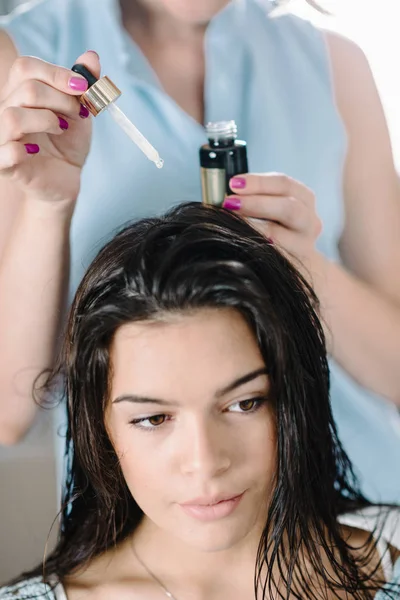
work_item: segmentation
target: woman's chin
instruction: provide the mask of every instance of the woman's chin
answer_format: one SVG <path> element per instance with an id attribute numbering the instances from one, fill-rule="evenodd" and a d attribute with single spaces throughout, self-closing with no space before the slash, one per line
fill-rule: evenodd
<path id="1" fill-rule="evenodd" d="M 174 535 L 187 545 L 196 550 L 209 553 L 226 551 L 240 544 L 246 539 L 253 535 L 259 537 L 261 533 L 255 521 L 254 516 L 247 518 L 244 514 L 235 516 L 231 515 L 230 517 L 208 522 L 196 519 L 190 523 L 180 523 L 179 529 L 175 529 Z"/>
<path id="2" fill-rule="evenodd" d="M 194 2 L 193 0 L 162 0 L 163 3 L 168 12 L 175 18 L 187 24 L 198 25 L 205 25 L 211 21 L 214 16 L 228 4 L 230 0 L 203 0 Z"/>

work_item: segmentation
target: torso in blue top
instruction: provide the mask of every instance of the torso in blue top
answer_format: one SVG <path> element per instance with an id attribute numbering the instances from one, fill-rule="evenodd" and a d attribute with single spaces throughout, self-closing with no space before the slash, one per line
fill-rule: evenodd
<path id="1" fill-rule="evenodd" d="M 126 221 L 163 212 L 177 202 L 200 200 L 198 147 L 206 141 L 203 127 L 186 114 L 163 90 L 147 60 L 122 27 L 117 0 L 43 0 L 1 22 L 12 36 L 20 53 L 37 56 L 71 68 L 79 54 L 90 48 L 100 53 L 103 70 L 123 92 L 118 104 L 132 119 L 165 159 L 164 169 L 157 170 L 105 113 L 95 119 L 92 147 L 84 172 L 82 188 L 74 216 L 71 234 L 72 260 L 70 293 L 72 297 L 85 270 L 101 245 Z M 324 225 L 317 247 L 330 259 L 339 261 L 337 245 L 343 226 L 342 174 L 346 147 L 346 135 L 334 101 L 327 51 L 322 34 L 310 24 L 292 15 L 271 17 L 269 1 L 234 0 L 210 22 L 206 36 L 205 121 L 235 119 L 241 137 L 248 142 L 250 170 L 254 172 L 283 172 L 305 183 L 316 192 L 318 211 Z M 400 502 L 400 416 L 393 405 L 363 390 L 332 361 L 332 404 L 341 439 L 362 478 L 364 492 L 374 499 Z"/>

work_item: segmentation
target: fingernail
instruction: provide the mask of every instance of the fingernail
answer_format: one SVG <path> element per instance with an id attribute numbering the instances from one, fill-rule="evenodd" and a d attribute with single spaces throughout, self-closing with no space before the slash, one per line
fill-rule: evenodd
<path id="1" fill-rule="evenodd" d="M 239 210 L 241 206 L 241 201 L 239 198 L 235 197 L 227 197 L 224 201 L 222 207 L 231 210 Z"/>
<path id="2" fill-rule="evenodd" d="M 59 117 L 59 124 L 61 129 L 63 130 L 67 130 L 69 127 L 69 125 L 67 121 L 61 117 Z"/>
<path id="3" fill-rule="evenodd" d="M 77 77 L 71 77 L 69 80 L 68 84 L 71 89 L 76 91 L 80 91 L 85 92 L 88 88 L 88 83 L 86 79 Z"/>
<path id="4" fill-rule="evenodd" d="M 24 145 L 28 154 L 37 154 L 40 150 L 39 146 L 36 144 L 30 143 L 28 143 Z"/>
<path id="5" fill-rule="evenodd" d="M 100 58 L 98 53 L 96 51 L 92 50 L 88 50 L 86 51 L 92 53 L 96 55 L 98 59 Z"/>
<path id="6" fill-rule="evenodd" d="M 242 177 L 232 177 L 230 181 L 230 186 L 233 188 L 242 189 L 246 187 L 246 179 Z"/>
<path id="7" fill-rule="evenodd" d="M 87 107 L 81 104 L 80 109 L 79 116 L 82 118 L 88 118 L 90 114 L 90 113 Z"/>

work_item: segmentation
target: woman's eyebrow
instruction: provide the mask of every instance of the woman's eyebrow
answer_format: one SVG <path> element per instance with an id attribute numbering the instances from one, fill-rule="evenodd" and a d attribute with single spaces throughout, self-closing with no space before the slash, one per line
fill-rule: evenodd
<path id="1" fill-rule="evenodd" d="M 112 404 L 124 402 L 129 402 L 139 404 L 155 404 L 165 406 L 178 406 L 177 402 L 168 401 L 164 399 L 131 394 L 124 394 L 119 396 L 112 401 Z M 267 375 L 267 369 L 263 367 L 240 377 L 225 387 L 216 392 L 216 397 L 219 398 L 239 387 L 263 375 Z"/>
<path id="2" fill-rule="evenodd" d="M 239 387 L 263 375 L 268 375 L 267 368 L 263 367 L 242 376 L 237 379 L 225 387 L 221 389 L 216 392 L 216 397 L 219 398 Z"/>
<path id="3" fill-rule="evenodd" d="M 113 404 L 123 402 L 128 402 L 140 404 L 146 404 L 146 403 L 162 405 L 167 406 L 173 406 L 171 405 L 177 406 L 177 403 L 157 398 L 143 396 L 132 394 L 122 394 L 112 401 Z"/>

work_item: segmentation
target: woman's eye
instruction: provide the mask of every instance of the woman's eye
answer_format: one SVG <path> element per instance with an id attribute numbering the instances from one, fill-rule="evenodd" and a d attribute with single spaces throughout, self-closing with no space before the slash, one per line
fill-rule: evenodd
<path id="1" fill-rule="evenodd" d="M 244 412 L 251 411 L 254 407 L 256 403 L 256 401 L 255 399 L 251 399 L 249 400 L 245 400 L 240 402 L 239 405 L 240 407 Z"/>
<path id="2" fill-rule="evenodd" d="M 166 416 L 164 415 L 157 415 L 150 417 L 147 419 L 149 423 L 153 426 L 158 426 L 164 423 L 165 422 Z"/>
<path id="3" fill-rule="evenodd" d="M 254 412 L 260 407 L 263 402 L 265 402 L 265 398 L 253 398 L 241 401 L 234 404 L 230 406 L 228 410 L 232 412 Z"/>
<path id="4" fill-rule="evenodd" d="M 155 429 L 159 427 L 165 423 L 167 416 L 163 414 L 161 414 L 148 417 L 131 420 L 131 424 L 143 429 Z"/>

